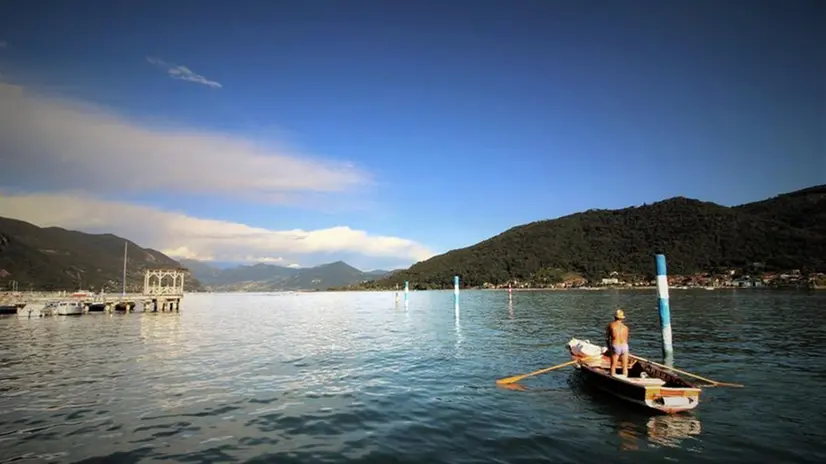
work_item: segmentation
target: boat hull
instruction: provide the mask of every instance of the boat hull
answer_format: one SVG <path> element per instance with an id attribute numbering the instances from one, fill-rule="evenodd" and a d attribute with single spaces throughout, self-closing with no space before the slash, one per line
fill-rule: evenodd
<path id="1" fill-rule="evenodd" d="M 698 406 L 701 389 L 673 373 L 641 360 L 632 359 L 629 365 L 628 376 L 613 375 L 610 371 L 611 359 L 598 346 L 574 339 L 567 345 L 572 359 L 576 362 L 575 366 L 587 384 L 615 397 L 647 408 L 651 410 L 667 414 L 675 414 L 692 410 Z M 582 350 L 583 345 L 588 349 L 587 353 Z"/>
<path id="2" fill-rule="evenodd" d="M 48 306 L 53 310 L 55 315 L 67 316 L 72 315 L 83 315 L 83 306 L 79 302 L 73 301 L 62 301 L 60 302 L 54 303 Z"/>
<path id="3" fill-rule="evenodd" d="M 700 388 L 668 387 L 661 385 L 635 385 L 631 379 L 627 380 L 609 375 L 608 370 L 581 365 L 576 365 L 586 383 L 616 398 L 665 414 L 676 414 L 692 410 L 699 405 Z"/>
<path id="4" fill-rule="evenodd" d="M 55 312 L 56 315 L 61 315 L 65 316 L 72 315 L 83 315 L 83 309 L 79 307 L 60 307 Z"/>

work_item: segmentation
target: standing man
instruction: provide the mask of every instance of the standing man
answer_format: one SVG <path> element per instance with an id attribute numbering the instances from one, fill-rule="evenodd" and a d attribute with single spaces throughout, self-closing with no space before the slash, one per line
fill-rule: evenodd
<path id="1" fill-rule="evenodd" d="M 622 357 L 622 375 L 628 377 L 629 348 L 628 343 L 629 328 L 622 322 L 625 318 L 623 309 L 617 309 L 613 320 L 608 326 L 606 330 L 606 338 L 609 344 L 611 355 L 611 369 L 610 371 L 612 376 L 616 375 L 616 370 L 620 354 Z"/>

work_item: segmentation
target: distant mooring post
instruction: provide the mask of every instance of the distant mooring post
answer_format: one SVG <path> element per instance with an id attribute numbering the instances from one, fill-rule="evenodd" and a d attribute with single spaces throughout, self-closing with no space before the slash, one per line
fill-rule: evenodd
<path id="1" fill-rule="evenodd" d="M 508 296 L 509 300 L 512 299 L 512 286 L 510 282 L 508 284 Z"/>
<path id="2" fill-rule="evenodd" d="M 398 284 L 396 284 L 395 287 L 395 305 L 398 306 L 399 302 L 399 297 Z"/>
<path id="3" fill-rule="evenodd" d="M 661 254 L 656 254 L 656 267 L 657 275 L 656 280 L 657 284 L 658 306 L 662 332 L 662 341 L 663 363 L 670 366 L 673 365 L 673 357 L 672 334 L 670 315 L 669 294 L 666 260 L 665 255 Z"/>
<path id="4" fill-rule="evenodd" d="M 408 281 L 404 281 L 404 303 L 405 309 L 408 309 L 409 295 L 409 285 Z"/>
<path id="5" fill-rule="evenodd" d="M 454 279 L 454 308 L 456 315 L 457 317 L 459 313 L 459 291 L 460 293 L 459 284 L 459 276 L 455 274 Z"/>

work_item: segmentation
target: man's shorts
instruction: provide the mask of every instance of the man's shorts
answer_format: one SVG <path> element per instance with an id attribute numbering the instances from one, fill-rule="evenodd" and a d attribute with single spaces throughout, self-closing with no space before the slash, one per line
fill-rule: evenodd
<path id="1" fill-rule="evenodd" d="M 629 348 L 627 342 L 626 344 L 614 345 L 612 345 L 612 354 L 622 355 L 623 354 L 628 354 L 629 352 Z"/>

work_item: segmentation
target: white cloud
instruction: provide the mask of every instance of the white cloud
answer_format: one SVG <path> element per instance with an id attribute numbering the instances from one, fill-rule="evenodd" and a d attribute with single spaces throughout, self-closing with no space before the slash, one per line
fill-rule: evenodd
<path id="1" fill-rule="evenodd" d="M 202 261 L 214 261 L 214 257 L 210 254 L 200 254 L 192 250 L 185 246 L 179 246 L 177 247 L 164 249 L 163 252 L 169 256 L 173 256 L 179 259 L 188 259 Z M 79 229 L 87 227 L 82 225 L 74 227 Z M 16 217 L 18 219 L 25 220 L 24 218 Z M 34 220 L 26 222 L 30 222 L 34 223 Z M 58 225 L 65 228 L 67 226 Z M 124 237 L 130 239 L 130 237 Z M 2 210 L 1 206 L 0 210 Z"/>
<path id="2" fill-rule="evenodd" d="M 194 72 L 185 66 L 166 62 L 160 59 L 152 57 L 147 57 L 147 62 L 165 70 L 170 77 L 177 79 L 196 83 L 215 88 L 222 88 L 222 86 L 219 82 L 207 79 L 207 78 Z"/>
<path id="3" fill-rule="evenodd" d="M 396 237 L 371 235 L 363 231 L 340 227 L 306 231 L 298 229 L 288 230 L 271 230 L 230 222 L 199 218 L 129 203 L 100 200 L 70 193 L 61 195 L 53 194 L 0 195 L 0 216 L 23 220 L 43 227 L 54 226 L 93 232 L 111 232 L 134 241 L 140 245 L 157 249 L 174 257 L 221 261 L 248 261 L 286 263 L 299 261 L 301 257 L 324 253 L 324 262 L 329 262 L 334 253 L 351 254 L 356 253 L 367 257 L 404 259 L 413 262 L 429 258 L 434 254 L 422 245 L 410 240 Z"/>
<path id="4" fill-rule="evenodd" d="M 251 261 L 260 263 L 273 264 L 278 264 L 283 263 L 284 259 L 281 257 L 260 257 L 248 256 L 244 261 Z"/>
<path id="5" fill-rule="evenodd" d="M 213 194 L 273 203 L 296 202 L 301 191 L 301 202 L 310 194 L 351 191 L 371 183 L 370 176 L 347 163 L 315 159 L 240 137 L 182 128 L 163 128 L 144 123 L 139 123 L 100 108 L 77 102 L 32 95 L 24 88 L 0 82 L 0 140 L 4 141 L 0 155 L 0 184 L 53 190 L 66 189 L 82 189 L 89 192 L 106 193 L 114 191 Z"/>
<path id="6" fill-rule="evenodd" d="M 247 256 L 241 261 L 246 262 L 251 262 L 265 264 L 271 264 L 288 267 L 295 268 L 302 267 L 296 263 L 291 263 L 286 260 L 282 257 L 267 257 Z"/>

